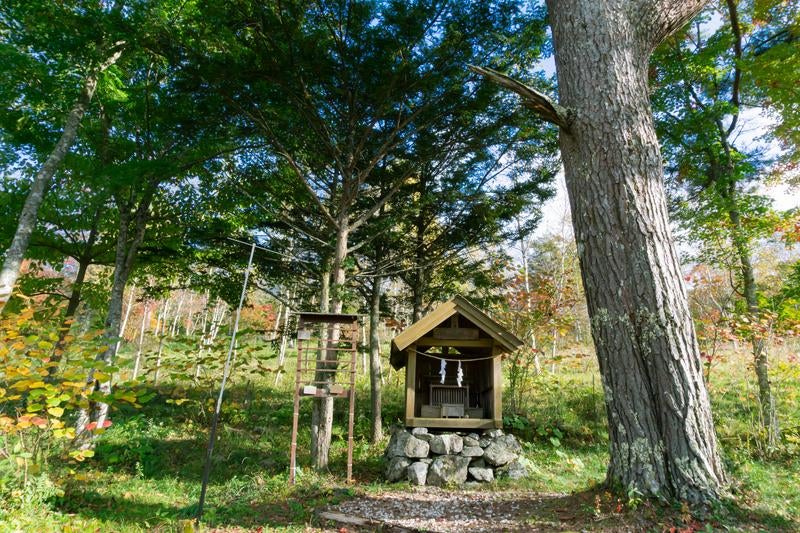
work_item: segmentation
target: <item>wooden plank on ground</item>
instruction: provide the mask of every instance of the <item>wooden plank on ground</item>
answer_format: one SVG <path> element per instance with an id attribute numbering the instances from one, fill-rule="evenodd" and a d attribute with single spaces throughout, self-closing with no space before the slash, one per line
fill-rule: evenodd
<path id="1" fill-rule="evenodd" d="M 334 522 L 343 526 L 349 526 L 360 530 L 373 531 L 379 531 L 395 533 L 420 531 L 415 529 L 410 529 L 397 526 L 378 520 L 365 518 L 332 511 L 324 511 L 317 514 L 322 520 L 326 520 Z"/>

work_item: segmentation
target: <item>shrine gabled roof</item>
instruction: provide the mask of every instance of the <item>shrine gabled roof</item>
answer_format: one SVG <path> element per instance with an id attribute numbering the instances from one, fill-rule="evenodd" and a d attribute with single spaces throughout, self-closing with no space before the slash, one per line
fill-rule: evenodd
<path id="1" fill-rule="evenodd" d="M 512 352 L 520 348 L 525 343 L 465 298 L 458 295 L 452 299 L 440 305 L 420 320 L 409 326 L 392 340 L 391 351 L 391 363 L 394 368 L 399 369 L 406 365 L 406 357 L 405 349 L 427 335 L 435 328 L 454 315 L 459 314 L 466 318 L 486 334 L 493 338 L 502 352 Z"/>

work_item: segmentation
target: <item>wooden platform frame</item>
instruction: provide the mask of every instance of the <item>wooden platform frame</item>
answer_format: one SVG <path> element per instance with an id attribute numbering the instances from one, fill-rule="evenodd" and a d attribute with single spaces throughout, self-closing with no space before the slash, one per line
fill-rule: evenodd
<path id="1" fill-rule="evenodd" d="M 357 314 L 298 313 L 297 364 L 295 374 L 294 401 L 290 457 L 290 468 L 289 483 L 296 484 L 296 456 L 300 401 L 301 397 L 323 398 L 328 397 L 349 399 L 347 468 L 347 483 L 352 482 L 354 412 L 355 408 L 355 387 L 358 341 L 361 334 Z M 342 383 L 336 383 L 336 377 L 341 374 L 349 374 L 348 387 L 344 387 Z M 314 338 L 314 327 L 321 333 L 318 338 Z M 340 354 L 349 354 L 348 358 L 341 358 Z M 313 360 L 309 357 L 313 353 L 318 355 Z M 316 347 L 308 346 L 311 342 L 316 342 Z"/>

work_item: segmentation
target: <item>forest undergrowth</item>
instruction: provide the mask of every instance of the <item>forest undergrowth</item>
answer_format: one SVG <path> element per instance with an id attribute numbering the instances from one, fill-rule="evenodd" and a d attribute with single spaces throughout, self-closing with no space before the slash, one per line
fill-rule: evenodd
<path id="1" fill-rule="evenodd" d="M 602 485 L 608 456 L 605 413 L 596 362 L 585 347 L 571 347 L 556 359 L 544 360 L 543 371 L 526 379 L 523 392 L 507 390 L 506 395 L 517 394 L 517 412 L 506 412 L 504 428 L 522 439 L 532 474 L 527 480 L 499 482 L 471 490 L 531 492 L 557 496 L 551 507 L 557 518 L 561 508 L 572 507 L 570 527 L 580 524 L 589 529 L 611 528 L 634 517 L 658 530 L 794 530 L 800 526 L 800 391 L 800 366 L 796 345 L 786 344 L 775 350 L 774 380 L 783 432 L 781 449 L 766 450 L 759 428 L 756 384 L 752 381 L 747 352 L 728 349 L 707 370 L 717 429 L 732 480 L 730 497 L 716 508 L 699 512 L 684 506 L 645 501 L 636 494 L 610 490 Z M 52 456 L 40 473 L 30 474 L 23 486 L 10 470 L 18 463 L 8 435 L 3 436 L 7 456 L 2 457 L 4 502 L 0 506 L 0 529 L 35 531 L 168 531 L 189 529 L 197 509 L 203 460 L 217 386 L 215 379 L 195 384 L 189 379 L 165 379 L 156 387 L 148 380 L 134 390 L 146 403 L 115 402 L 109 427 L 101 431 L 93 455 L 66 460 L 58 444 L 47 452 Z M 337 403 L 330 472 L 321 474 L 308 469 L 311 403 L 302 402 L 298 451 L 298 484 L 288 485 L 288 473 L 292 409 L 292 368 L 289 362 L 280 380 L 271 372 L 234 374 L 225 399 L 203 525 L 218 530 L 306 530 L 326 527 L 317 514 L 319 510 L 352 497 L 390 490 L 405 490 L 406 485 L 388 485 L 381 481 L 383 442 L 373 445 L 369 441 L 369 382 L 366 373 L 359 371 L 355 434 L 354 485 L 345 484 L 346 440 L 346 402 Z M 403 374 L 389 369 L 385 374 L 383 418 L 386 427 L 401 422 Z M 180 351 L 167 344 L 163 368 L 180 359 Z M 121 357 L 122 374 L 134 355 L 123 350 Z M 275 361 L 264 351 L 265 366 L 274 371 Z"/>

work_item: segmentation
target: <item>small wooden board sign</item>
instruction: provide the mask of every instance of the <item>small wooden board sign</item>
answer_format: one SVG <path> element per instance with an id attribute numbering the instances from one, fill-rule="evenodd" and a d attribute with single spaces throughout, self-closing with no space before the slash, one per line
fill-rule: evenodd
<path id="1" fill-rule="evenodd" d="M 473 340 L 479 338 L 479 330 L 474 328 L 454 328 L 435 328 L 433 331 L 433 338 L 443 340 Z"/>
<path id="2" fill-rule="evenodd" d="M 341 385 L 333 384 L 326 387 L 319 387 L 312 385 L 303 386 L 300 392 L 301 396 L 313 396 L 317 397 L 340 396 L 345 396 L 345 388 Z"/>

